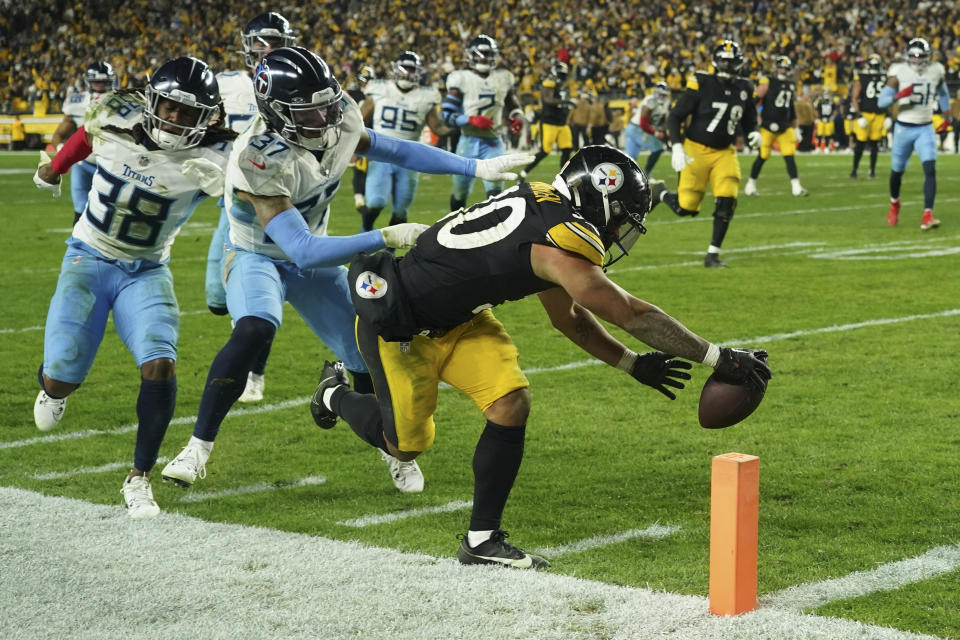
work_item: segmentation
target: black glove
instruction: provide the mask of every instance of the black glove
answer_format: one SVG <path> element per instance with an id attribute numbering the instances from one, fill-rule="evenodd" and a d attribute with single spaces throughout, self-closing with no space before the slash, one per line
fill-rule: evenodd
<path id="1" fill-rule="evenodd" d="M 762 390 L 772 375 L 770 368 L 766 363 L 768 353 L 764 350 L 722 348 L 715 370 L 716 375 L 721 381 L 735 385 L 752 384 Z"/>
<path id="2" fill-rule="evenodd" d="M 680 369 L 691 369 L 692 364 L 683 360 L 674 360 L 672 356 L 662 352 L 652 352 L 639 355 L 630 371 L 630 375 L 643 384 L 651 387 L 673 400 L 677 396 L 671 391 L 666 389 L 664 385 L 683 390 L 684 384 L 678 380 L 689 380 L 691 375 Z"/>

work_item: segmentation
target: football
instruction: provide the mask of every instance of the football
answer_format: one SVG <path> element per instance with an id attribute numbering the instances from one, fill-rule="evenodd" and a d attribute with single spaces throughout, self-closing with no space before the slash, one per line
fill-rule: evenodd
<path id="1" fill-rule="evenodd" d="M 717 378 L 713 373 L 707 380 L 702 389 L 699 402 L 698 414 L 700 425 L 705 428 L 713 429 L 728 427 L 742 421 L 754 412 L 761 402 L 765 394 L 766 384 L 760 389 L 751 384 L 736 385 L 723 382 Z"/>

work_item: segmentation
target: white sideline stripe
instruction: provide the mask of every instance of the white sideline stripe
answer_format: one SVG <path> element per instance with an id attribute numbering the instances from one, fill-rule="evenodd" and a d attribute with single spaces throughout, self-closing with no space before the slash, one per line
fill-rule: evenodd
<path id="1" fill-rule="evenodd" d="M 762 606 L 786 608 L 797 611 L 820 606 L 835 601 L 857 597 L 880 591 L 894 590 L 908 584 L 933 578 L 960 569 L 960 543 L 953 545 L 936 547 L 918 556 L 883 565 L 870 571 L 858 571 L 843 577 L 819 582 L 794 586 L 762 598 Z"/>
<path id="2" fill-rule="evenodd" d="M 326 478 L 322 476 L 308 476 L 291 482 L 261 483 L 217 491 L 205 492 L 192 492 L 184 495 L 177 501 L 186 503 L 199 502 L 214 499 L 285 489 L 296 488 L 306 486 L 318 486 L 326 483 Z"/>
<path id="3" fill-rule="evenodd" d="M 128 640 L 131 628 L 144 638 L 203 637 L 261 639 L 310 637 L 334 639 L 401 640 L 428 638 L 514 638 L 518 640 L 591 640 L 595 638 L 669 640 L 809 640 L 831 638 L 885 640 L 937 640 L 932 637 L 846 620 L 821 617 L 768 607 L 735 617 L 716 617 L 708 612 L 708 598 L 611 585 L 543 571 L 508 570 L 501 567 L 461 566 L 453 557 L 456 541 L 451 540 L 449 557 L 436 557 L 256 527 L 210 522 L 168 511 L 151 520 L 135 521 L 126 516 L 122 507 L 93 504 L 11 488 L 0 488 L 0 593 L 4 594 L 0 637 Z M 413 615 L 398 615 L 397 598 L 401 584 L 405 595 L 422 604 Z"/>
<path id="4" fill-rule="evenodd" d="M 655 540 L 667 537 L 681 530 L 680 526 L 655 524 L 643 529 L 633 529 L 610 535 L 592 537 L 564 545 L 549 547 L 542 547 L 534 551 L 550 559 L 568 554 L 590 550 L 639 538 L 643 538 Z"/>
<path id="5" fill-rule="evenodd" d="M 93 467 L 88 467 L 80 468 L 64 471 L 51 472 L 29 475 L 28 477 L 38 480 L 48 480 L 63 479 L 79 475 L 103 473 L 128 468 L 132 465 L 131 461 L 121 461 Z M 157 459 L 156 464 L 166 463 L 170 459 L 162 456 Z"/>
<path id="6" fill-rule="evenodd" d="M 784 339 L 852 330 L 869 327 L 903 323 L 912 321 L 960 315 L 960 309 L 950 309 L 939 312 L 891 318 L 877 319 L 854 323 L 749 338 L 722 340 L 721 343 L 732 344 L 757 345 Z M 78 439 L 100 435 L 122 434 L 136 430 L 137 424 L 132 424 L 113 429 L 99 430 L 87 430 L 8 441 L 0 441 L 0 450 L 44 443 Z M 233 409 L 228 413 L 227 418 L 249 415 L 290 408 L 309 402 L 310 397 L 301 397 L 278 403 L 248 408 Z M 590 359 L 560 365 L 544 367 L 532 367 L 523 370 L 526 375 L 566 370 L 602 364 L 600 360 Z M 193 423 L 196 419 L 196 415 L 172 419 L 170 425 Z M 440 389 L 449 389 L 449 385 L 441 384 Z"/>
<path id="7" fill-rule="evenodd" d="M 359 528 L 393 522 L 405 519 L 427 515 L 452 512 L 472 508 L 472 501 L 453 501 L 442 505 L 382 514 L 372 515 L 347 520 L 337 521 L 337 525 Z"/>

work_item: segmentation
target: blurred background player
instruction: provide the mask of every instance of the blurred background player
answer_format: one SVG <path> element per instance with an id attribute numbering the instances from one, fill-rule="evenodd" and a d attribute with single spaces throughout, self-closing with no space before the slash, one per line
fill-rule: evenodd
<path id="1" fill-rule="evenodd" d="M 507 111 L 510 131 L 516 133 L 522 130 L 525 123 L 522 109 L 514 91 L 514 74 L 505 68 L 498 68 L 499 50 L 496 41 L 490 36 L 481 34 L 470 40 L 466 48 L 468 69 L 455 70 L 446 77 L 447 94 L 442 103 L 443 118 L 446 125 L 459 127 L 461 132 L 456 153 L 466 158 L 489 159 L 503 155 L 505 150 L 500 131 L 503 120 L 503 112 Z M 462 209 L 473 188 L 475 178 L 456 174 L 453 178 L 453 191 L 450 198 L 450 210 Z M 503 181 L 483 181 L 487 198 L 503 190 Z"/>
<path id="2" fill-rule="evenodd" d="M 391 79 L 373 80 L 365 85 L 365 96 L 361 109 L 365 122 L 370 122 L 372 130 L 384 135 L 414 141 L 419 139 L 426 123 L 438 135 L 446 134 L 450 129 L 443 123 L 438 111 L 441 97 L 437 89 L 421 85 L 423 66 L 420 56 L 412 51 L 405 51 L 399 55 L 392 65 Z M 378 216 L 388 202 L 392 202 L 390 225 L 406 222 L 409 208 L 418 187 L 419 173 L 393 164 L 370 160 L 366 171 L 365 205 L 362 227 L 364 231 L 372 230 Z"/>
<path id="3" fill-rule="evenodd" d="M 879 142 L 884 135 L 885 110 L 879 108 L 878 99 L 886 83 L 886 76 L 882 67 L 882 60 L 878 54 L 871 54 L 860 69 L 855 70 L 851 93 L 851 115 L 853 119 L 853 132 L 855 136 L 853 166 L 850 177 L 857 178 L 859 166 L 865 147 L 869 146 L 870 152 L 869 178 L 876 178 L 876 167 L 879 149 Z"/>
<path id="4" fill-rule="evenodd" d="M 366 214 L 366 204 L 365 195 L 368 160 L 362 156 L 354 155 L 350 163 L 352 169 L 352 185 L 355 209 L 361 215 L 361 221 Z M 353 75 L 353 80 L 346 89 L 347 94 L 358 104 L 362 104 L 365 98 L 364 89 L 368 83 L 376 79 L 376 73 L 372 66 L 364 65 Z"/>
<path id="5" fill-rule="evenodd" d="M 87 66 L 83 77 L 85 90 L 69 94 L 63 104 L 64 117 L 53 134 L 51 144 L 54 150 L 58 151 L 64 142 L 84 124 L 85 115 L 90 106 L 105 94 L 118 88 L 117 76 L 110 64 L 104 61 L 99 61 Z M 82 160 L 73 165 L 70 175 L 71 195 L 74 208 L 74 225 L 83 213 L 96 169 L 96 165 L 86 160 Z"/>
<path id="6" fill-rule="evenodd" d="M 541 104 L 539 123 L 539 136 L 540 146 L 533 161 L 519 173 L 521 182 L 526 179 L 527 175 L 550 153 L 555 145 L 560 152 L 560 167 L 564 165 L 569 158 L 573 145 L 572 133 L 568 121 L 572 104 L 569 99 L 567 84 L 569 69 L 567 63 L 557 60 L 551 64 L 549 75 L 542 83 L 540 92 Z"/>
<path id="7" fill-rule="evenodd" d="M 644 98 L 634 110 L 626 130 L 626 154 L 635 160 L 641 151 L 646 150 L 650 152 L 643 172 L 649 176 L 664 150 L 664 142 L 668 137 L 667 123 L 670 107 L 670 90 L 666 82 L 658 82 L 654 87 L 652 92 Z"/>
<path id="8" fill-rule="evenodd" d="M 801 140 L 802 136 L 798 127 L 795 105 L 795 85 L 793 79 L 793 63 L 788 56 L 778 56 L 775 63 L 775 72 L 773 78 L 761 77 L 756 92 L 756 97 L 762 101 L 760 131 L 762 138 L 759 154 L 752 166 L 750 176 L 744 189 L 744 194 L 748 196 L 758 196 L 756 181 L 766 160 L 771 154 L 772 145 L 776 142 L 783 157 L 791 184 L 792 195 L 800 197 L 807 196 L 809 192 L 800 184 L 795 157 L 796 143 Z"/>
<path id="9" fill-rule="evenodd" d="M 247 23 L 241 32 L 242 54 L 245 65 L 251 70 L 255 69 L 263 57 L 274 48 L 293 45 L 297 38 L 288 21 L 278 13 L 268 12 L 257 16 Z M 238 133 L 244 132 L 258 112 L 250 71 L 246 70 L 225 71 L 217 75 L 228 127 Z M 208 251 L 205 285 L 206 302 L 211 312 L 217 315 L 227 315 L 226 296 L 222 260 L 229 222 L 222 197 L 219 203 L 221 210 L 218 225 L 211 239 Z M 263 399 L 265 384 L 265 367 L 272 345 L 272 341 L 263 345 L 263 350 L 249 373 L 243 394 L 239 398 L 239 402 L 256 402 Z"/>
<path id="10" fill-rule="evenodd" d="M 949 95 L 944 79 L 946 73 L 942 64 L 931 61 L 932 53 L 929 43 L 924 38 L 913 38 L 908 44 L 903 61 L 892 63 L 887 74 L 887 85 L 881 92 L 878 102 L 879 109 L 886 109 L 896 100 L 898 107 L 891 150 L 890 197 L 891 202 L 887 222 L 891 227 L 898 223 L 901 181 L 911 154 L 915 150 L 921 159 L 924 175 L 924 206 L 921 222 L 921 230 L 928 230 L 940 226 L 940 221 L 932 215 L 936 191 L 936 167 L 937 143 L 932 123 L 933 110 L 938 106 L 944 114 L 949 114 Z M 945 126 L 949 126 L 949 119 L 944 119 Z"/>
<path id="11" fill-rule="evenodd" d="M 738 75 L 745 61 L 739 43 L 726 39 L 716 46 L 713 55 L 714 73 L 696 72 L 688 78 L 685 91 L 671 110 L 668 119 L 672 151 L 671 163 L 674 170 L 680 172 L 677 193 L 668 193 L 661 182 L 653 186 L 653 203 L 665 202 L 678 216 L 697 216 L 708 184 L 715 199 L 712 239 L 704 260 L 705 267 L 727 267 L 719 257 L 719 252 L 736 208 L 741 176 L 735 144 L 738 131 L 745 132 L 750 147 L 759 146 L 762 137 L 758 130 L 752 83 Z M 691 121 L 681 137 L 681 125 L 689 116 Z"/>
<path id="12" fill-rule="evenodd" d="M 817 113 L 816 133 L 817 139 L 817 147 L 820 152 L 829 153 L 835 149 L 836 143 L 834 139 L 835 127 L 834 119 L 836 108 L 835 101 L 831 91 L 824 89 L 814 102 L 814 107 Z"/>

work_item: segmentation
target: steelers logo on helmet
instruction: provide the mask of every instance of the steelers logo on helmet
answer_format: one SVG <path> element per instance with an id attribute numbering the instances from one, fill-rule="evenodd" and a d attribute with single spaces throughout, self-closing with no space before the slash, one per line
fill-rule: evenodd
<path id="1" fill-rule="evenodd" d="M 620 189 L 624 182 L 624 177 L 622 169 L 615 164 L 603 162 L 595 166 L 592 172 L 592 183 L 595 189 L 600 192 L 608 195 L 614 193 Z"/>
<path id="2" fill-rule="evenodd" d="M 363 271 L 357 278 L 355 282 L 355 287 L 357 295 L 361 298 L 366 299 L 375 299 L 382 298 L 386 293 L 388 289 L 388 282 L 375 272 L 369 271 Z"/>

